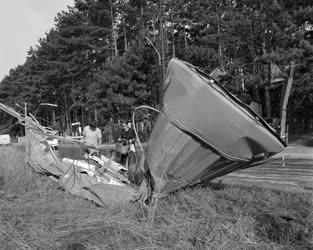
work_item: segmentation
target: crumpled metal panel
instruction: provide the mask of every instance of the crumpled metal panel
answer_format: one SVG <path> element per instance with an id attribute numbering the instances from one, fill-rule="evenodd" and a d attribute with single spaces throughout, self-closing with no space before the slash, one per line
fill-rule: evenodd
<path id="1" fill-rule="evenodd" d="M 101 206 L 123 205 L 127 203 L 132 200 L 135 195 L 135 189 L 131 187 L 126 185 L 122 186 L 118 185 L 112 185 L 101 183 L 99 183 L 96 179 L 91 177 L 87 174 L 81 171 L 76 168 L 71 168 L 66 174 L 61 177 L 59 181 L 59 185 L 67 191 L 74 195 L 80 196 L 92 201 Z"/>
<path id="2" fill-rule="evenodd" d="M 169 64 L 165 82 L 164 105 L 163 112 L 169 117 L 170 121 L 184 131 L 188 132 L 216 150 L 225 157 L 232 160 L 240 160 L 249 161 L 256 155 L 263 153 L 267 155 L 273 155 L 283 150 L 284 144 L 269 126 L 255 113 L 246 105 L 241 102 L 222 87 L 192 66 L 176 59 L 172 59 Z"/>
<path id="3" fill-rule="evenodd" d="M 48 146 L 46 141 L 47 135 L 46 135 L 39 131 L 34 128 L 26 128 L 25 153 L 25 162 L 37 171 L 43 174 L 52 175 L 59 179 L 63 174 L 67 172 L 70 167 L 70 165 L 65 164 L 59 161 L 59 160 L 54 154 Z"/>
<path id="4" fill-rule="evenodd" d="M 257 163 L 283 150 L 285 145 L 269 126 L 248 107 L 216 83 L 197 71 L 193 66 L 176 59 L 172 59 L 169 64 L 165 82 L 164 104 L 163 109 L 158 118 L 149 141 L 147 153 L 147 162 L 152 176 L 155 182 L 155 189 L 159 192 L 169 192 L 185 186 L 208 181 L 238 169 L 245 168 Z"/>
<path id="5" fill-rule="evenodd" d="M 147 153 L 147 159 L 150 171 L 156 183 L 158 183 L 161 192 L 165 191 L 170 192 L 185 186 L 192 185 L 198 183 L 203 183 L 215 178 L 221 176 L 238 169 L 246 167 L 252 163 L 244 161 L 231 161 L 219 155 L 216 151 L 197 139 L 179 129 L 179 128 L 169 121 L 165 114 L 160 114 L 157 121 L 149 142 Z"/>

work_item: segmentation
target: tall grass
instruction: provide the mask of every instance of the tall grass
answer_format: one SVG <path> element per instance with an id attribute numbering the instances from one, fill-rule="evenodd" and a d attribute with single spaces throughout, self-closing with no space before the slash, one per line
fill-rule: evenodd
<path id="1" fill-rule="evenodd" d="M 293 191 L 276 190 L 269 187 L 231 185 L 227 186 L 221 184 L 182 190 L 171 195 L 159 201 L 152 226 L 147 223 L 147 212 L 137 204 L 130 204 L 126 206 L 111 206 L 103 208 L 81 198 L 70 195 L 63 191 L 58 189 L 57 184 L 47 177 L 38 175 L 22 163 L 21 150 L 3 146 L 0 150 L 0 171 L 5 180 L 0 198 L 0 249 L 313 249 L 313 209 L 312 194 Z"/>

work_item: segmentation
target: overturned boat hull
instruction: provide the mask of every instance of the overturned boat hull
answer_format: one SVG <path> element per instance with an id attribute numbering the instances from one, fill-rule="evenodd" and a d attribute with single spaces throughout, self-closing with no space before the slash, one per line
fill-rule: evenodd
<path id="1" fill-rule="evenodd" d="M 146 157 L 148 167 L 155 184 L 154 189 L 161 193 L 171 192 L 179 188 L 197 183 L 205 183 L 215 178 L 237 170 L 259 164 L 269 157 L 282 151 L 286 147 L 284 143 L 265 121 L 244 104 L 216 82 L 193 66 L 177 59 L 172 59 L 169 64 L 164 87 L 163 109 L 158 118 L 149 141 Z"/>

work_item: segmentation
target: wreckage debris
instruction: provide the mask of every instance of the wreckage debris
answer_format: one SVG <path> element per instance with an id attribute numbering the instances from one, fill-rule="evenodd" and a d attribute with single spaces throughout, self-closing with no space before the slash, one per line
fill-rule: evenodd
<path id="1" fill-rule="evenodd" d="M 56 144 L 51 143 L 52 138 L 60 143 L 65 141 L 70 144 L 77 145 L 78 141 L 57 136 L 53 132 L 40 125 L 34 117 L 25 117 L 12 109 L 0 103 L 0 109 L 17 118 L 26 129 L 25 149 L 25 162 L 37 171 L 51 177 L 70 193 L 84 197 L 102 206 L 131 201 L 135 197 L 144 203 L 183 187 L 190 186 L 199 183 L 206 183 L 213 179 L 237 170 L 253 166 L 261 163 L 284 149 L 285 144 L 274 131 L 265 121 L 213 79 L 202 71 L 192 65 L 177 59 L 172 59 L 169 63 L 164 84 L 164 92 L 163 107 L 158 117 L 147 146 L 138 165 L 128 169 L 102 155 L 88 154 L 88 159 L 72 159 L 68 157 L 59 158 L 58 149 Z M 125 176 L 125 171 L 130 171 L 130 175 L 134 174 L 131 181 Z"/>

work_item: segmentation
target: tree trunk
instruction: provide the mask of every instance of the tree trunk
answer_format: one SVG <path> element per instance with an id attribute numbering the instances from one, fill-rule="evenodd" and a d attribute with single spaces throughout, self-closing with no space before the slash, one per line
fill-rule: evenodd
<path id="1" fill-rule="evenodd" d="M 126 29 L 124 14 L 123 16 L 123 26 L 124 40 L 124 48 L 126 52 L 128 48 L 127 42 Z"/>
<path id="2" fill-rule="evenodd" d="M 81 126 L 84 127 L 85 125 L 85 115 L 84 108 L 82 105 L 81 109 L 82 121 L 81 120 L 82 124 Z"/>
<path id="3" fill-rule="evenodd" d="M 164 34 L 165 32 L 165 39 L 166 49 L 166 53 L 165 54 L 166 58 L 165 62 L 168 62 L 169 60 L 168 55 L 169 57 L 169 53 L 168 38 L 167 29 L 166 27 Z"/>
<path id="4" fill-rule="evenodd" d="M 65 119 L 65 110 L 63 105 L 61 103 L 60 108 L 60 122 L 59 126 L 62 130 L 63 131 L 64 131 L 66 122 Z"/>
<path id="5" fill-rule="evenodd" d="M 256 65 L 257 59 L 255 47 L 255 42 L 253 38 L 254 38 L 255 32 L 255 26 L 254 15 L 252 11 L 251 10 L 250 17 L 250 35 L 251 57 L 253 60 L 253 75 L 256 75 L 257 73 L 257 67 Z"/>
<path id="6" fill-rule="evenodd" d="M 271 118 L 271 106 L 270 95 L 271 79 L 271 63 L 270 63 L 267 65 L 268 69 L 267 82 L 265 88 L 265 98 L 266 114 L 266 118 Z"/>
<path id="7" fill-rule="evenodd" d="M 267 86 L 265 86 L 265 102 L 266 114 L 266 118 L 271 118 L 271 111 L 270 98 L 270 94 L 269 87 Z"/>
<path id="8" fill-rule="evenodd" d="M 189 50 L 188 49 L 188 44 L 187 37 L 187 33 L 188 32 L 184 31 L 184 37 L 185 47 L 185 51 Z"/>
<path id="9" fill-rule="evenodd" d="M 217 24 L 218 40 L 218 50 L 219 66 L 222 67 L 223 67 L 222 56 L 222 48 L 220 36 L 221 35 L 220 28 L 220 17 L 218 13 L 217 15 Z"/>
<path id="10" fill-rule="evenodd" d="M 113 7 L 112 1 L 110 0 L 110 9 L 111 13 L 112 27 L 112 35 L 113 39 L 114 51 L 115 56 L 119 55 L 118 54 L 117 44 L 116 35 L 114 27 L 114 22 Z"/>
<path id="11" fill-rule="evenodd" d="M 77 120 L 77 109 L 75 107 L 74 114 L 74 122 L 77 122 L 78 118 Z"/>
<path id="12" fill-rule="evenodd" d="M 99 120 L 98 117 L 98 113 L 96 109 L 94 109 L 94 114 L 95 120 L 98 124 Z"/>
<path id="13" fill-rule="evenodd" d="M 66 134 L 69 135 L 70 135 L 70 131 L 71 133 L 69 124 L 70 123 L 69 114 L 67 100 L 66 96 L 64 96 L 64 100 L 65 116 L 66 130 Z"/>
<path id="14" fill-rule="evenodd" d="M 52 111 L 52 121 L 54 127 L 56 125 L 56 121 L 55 108 L 53 108 Z"/>
<path id="15" fill-rule="evenodd" d="M 260 95 L 259 92 L 259 88 L 258 84 L 255 84 L 253 87 L 253 96 L 255 101 L 259 103 L 261 103 Z"/>
<path id="16" fill-rule="evenodd" d="M 164 53 L 164 40 L 163 21 L 163 1 L 160 1 L 159 4 L 159 9 L 160 17 L 159 21 L 160 39 L 161 58 L 161 80 L 159 92 L 159 104 L 162 105 L 163 99 L 163 85 L 165 73 Z"/>
<path id="17" fill-rule="evenodd" d="M 161 44 L 161 50 L 162 66 L 162 78 L 164 82 L 165 68 L 165 58 L 164 41 L 164 37 L 163 20 L 163 6 L 161 6 L 161 11 L 160 28 Z M 163 4 L 163 1 L 160 2 Z"/>
<path id="18" fill-rule="evenodd" d="M 175 52 L 175 40 L 174 27 L 172 15 L 171 16 L 171 27 L 172 43 L 172 57 L 174 58 L 176 57 Z"/>
<path id="19" fill-rule="evenodd" d="M 144 11 L 142 0 L 141 1 L 141 17 L 143 17 Z"/>

